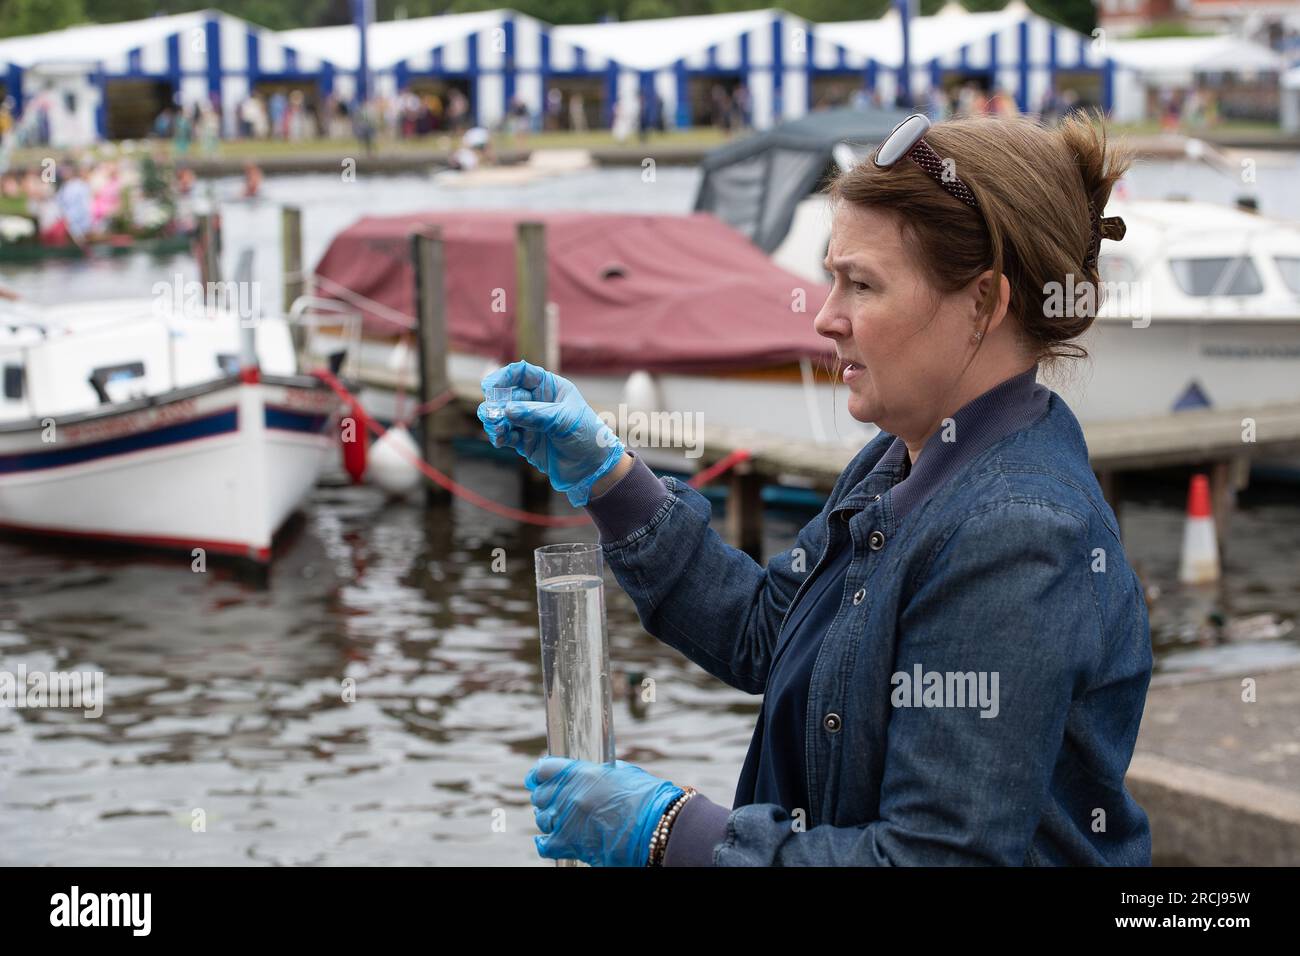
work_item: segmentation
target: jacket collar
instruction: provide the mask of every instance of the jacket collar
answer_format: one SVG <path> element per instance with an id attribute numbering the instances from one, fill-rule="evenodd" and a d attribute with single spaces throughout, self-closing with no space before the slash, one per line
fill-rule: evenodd
<path id="1" fill-rule="evenodd" d="M 974 399 L 953 414 L 951 427 L 942 427 L 928 439 L 914 467 L 910 463 L 906 446 L 901 438 L 883 432 L 871 443 L 885 445 L 884 451 L 863 478 L 857 482 L 832 511 L 860 510 L 882 497 L 887 526 L 900 521 L 980 453 L 1005 436 L 1030 424 L 1041 417 L 1052 392 L 1036 382 L 1038 367 L 1036 363 L 1025 371 L 1009 378 Z"/>

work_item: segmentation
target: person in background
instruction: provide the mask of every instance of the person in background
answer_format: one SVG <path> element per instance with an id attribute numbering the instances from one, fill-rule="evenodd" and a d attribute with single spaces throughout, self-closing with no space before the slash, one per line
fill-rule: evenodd
<path id="1" fill-rule="evenodd" d="M 584 132 L 588 129 L 586 118 L 584 96 L 576 91 L 570 95 L 568 115 L 569 119 L 569 129 L 573 131 Z"/>
<path id="2" fill-rule="evenodd" d="M 198 119 L 196 125 L 196 131 L 203 155 L 210 157 L 215 156 L 219 147 L 221 116 L 219 110 L 213 103 L 205 100 L 198 105 Z"/>
<path id="3" fill-rule="evenodd" d="M 172 137 L 174 131 L 175 111 L 173 106 L 169 105 L 158 113 L 153 123 L 152 132 L 155 137 L 161 139 L 167 139 Z"/>
<path id="4" fill-rule="evenodd" d="M 261 168 L 252 160 L 245 162 L 243 169 L 243 182 L 242 197 L 246 199 L 259 198 L 263 178 Z"/>
<path id="5" fill-rule="evenodd" d="M 188 110 L 182 106 L 177 109 L 173 126 L 173 148 L 175 155 L 184 157 L 188 153 L 193 135 L 193 124 Z"/>
<path id="6" fill-rule="evenodd" d="M 471 170 L 484 165 L 492 165 L 495 161 L 489 131 L 483 127 L 472 127 L 463 134 L 460 145 L 450 159 L 451 167 L 462 170 Z"/>
<path id="7" fill-rule="evenodd" d="M 447 129 L 453 133 L 457 133 L 464 129 L 469 119 L 469 100 L 460 89 L 453 87 L 448 94 L 447 115 Z"/>
<path id="8" fill-rule="evenodd" d="M 711 87 L 710 91 L 711 125 L 716 129 L 729 131 L 732 118 L 731 99 L 724 86 L 720 83 L 715 82 Z"/>
<path id="9" fill-rule="evenodd" d="M 619 97 L 615 105 L 611 132 L 615 141 L 621 144 L 627 141 L 632 135 L 637 126 L 640 113 L 640 95 L 634 91 Z"/>
<path id="10" fill-rule="evenodd" d="M 750 95 L 746 84 L 742 83 L 735 88 L 732 97 L 733 125 L 728 127 L 738 130 L 743 130 L 749 127 L 751 119 L 751 108 Z"/>
<path id="11" fill-rule="evenodd" d="M 271 134 L 274 138 L 281 139 L 289 138 L 285 121 L 288 110 L 288 99 L 282 90 L 277 89 L 271 96 L 269 102 L 269 117 Z"/>
<path id="12" fill-rule="evenodd" d="M 546 96 L 545 117 L 543 128 L 547 131 L 558 131 L 561 127 L 561 116 L 563 109 L 563 92 L 555 86 L 549 86 Z"/>
<path id="13" fill-rule="evenodd" d="M 506 123 L 512 145 L 517 146 L 521 145 L 530 129 L 531 121 L 528 107 L 522 97 L 514 96 L 510 102 L 506 118 Z"/>
<path id="14" fill-rule="evenodd" d="M 1011 117 L 1019 114 L 1019 108 L 1014 98 L 1003 88 L 998 88 L 989 104 L 989 112 L 996 116 Z"/>
<path id="15" fill-rule="evenodd" d="M 949 118 L 951 107 L 949 96 L 943 86 L 935 85 L 930 88 L 928 95 L 928 104 L 927 113 L 932 122 L 940 122 Z"/>
<path id="16" fill-rule="evenodd" d="M 79 245 L 88 239 L 94 226 L 92 192 L 80 167 L 73 162 L 59 169 L 58 177 L 60 184 L 55 195 L 55 201 L 66 236 Z"/>
<path id="17" fill-rule="evenodd" d="M 88 180 L 92 193 L 92 232 L 99 233 L 108 231 L 111 223 L 121 210 L 122 202 L 122 179 L 118 164 L 112 160 L 96 166 Z"/>
<path id="18" fill-rule="evenodd" d="M 0 171 L 8 170 L 12 153 L 16 143 L 14 111 L 15 103 L 12 97 L 6 96 L 0 104 Z"/>

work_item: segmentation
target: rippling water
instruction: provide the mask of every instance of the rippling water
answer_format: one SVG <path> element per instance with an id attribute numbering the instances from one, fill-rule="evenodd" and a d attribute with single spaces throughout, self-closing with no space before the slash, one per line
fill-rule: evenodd
<path id="1" fill-rule="evenodd" d="M 521 778 L 545 746 L 532 550 L 544 543 L 596 539 L 594 528 L 558 531 L 523 528 L 459 502 L 441 511 L 387 502 L 367 488 L 321 488 L 281 543 L 269 588 L 260 588 L 218 568 L 194 574 L 186 557 L 141 559 L 14 543 L 0 544 L 0 667 L 9 670 L 101 670 L 107 675 L 105 716 L 89 721 L 75 711 L 0 709 L 0 860 L 7 863 L 540 864 L 531 842 L 535 829 Z M 728 688 L 643 632 L 631 603 L 607 572 L 608 621 L 616 692 L 614 723 L 619 756 L 729 804 L 758 711 L 758 699 Z M 1300 552 L 1300 509 L 1270 493 L 1245 502 L 1233 525 L 1222 605 L 1233 619 L 1270 612 L 1293 620 L 1300 605 L 1295 559 Z M 1182 516 L 1164 488 L 1124 507 L 1127 546 L 1149 581 L 1167 592 L 1152 607 L 1164 670 L 1182 658 L 1179 648 L 1200 646 L 1187 611 L 1197 606 L 1173 585 Z M 487 459 L 461 458 L 458 478 L 499 501 L 519 505 L 517 471 Z M 772 512 L 766 521 L 765 554 L 786 550 L 809 514 Z M 655 679 L 655 702 L 631 708 L 628 675 Z M 1248 652 L 1300 654 L 1294 633 L 1280 640 L 1245 643 Z M 492 571 L 493 548 L 505 549 L 506 571 Z M 206 832 L 191 831 L 194 809 L 206 813 Z M 355 702 L 343 702 L 344 679 L 355 680 Z"/>
<path id="2" fill-rule="evenodd" d="M 545 746 L 532 550 L 548 542 L 597 539 L 593 528 L 538 532 L 458 502 L 441 511 L 388 502 L 368 488 L 321 487 L 282 539 L 269 587 L 259 587 L 217 567 L 194 574 L 187 558 L 145 557 L 0 541 L 0 670 L 103 670 L 107 703 L 102 719 L 85 720 L 78 711 L 0 709 L 0 864 L 541 864 L 531 841 L 535 830 L 522 777 Z M 1122 515 L 1127 549 L 1148 583 L 1161 589 L 1152 611 L 1162 674 L 1216 666 L 1216 660 L 1279 660 L 1300 656 L 1296 632 L 1274 637 L 1300 614 L 1300 507 L 1294 487 L 1252 488 L 1231 525 L 1223 590 L 1213 597 L 1182 592 L 1175 583 L 1185 486 L 1153 482 L 1132 486 Z M 616 693 L 614 724 L 619 756 L 729 804 L 758 711 L 758 699 L 728 688 L 641 631 L 634 607 L 607 573 L 607 604 Z M 269 181 L 273 200 L 304 203 L 310 262 L 328 237 L 363 211 L 402 211 L 425 204 L 426 179 L 402 176 L 343 194 L 318 176 Z M 146 293 L 155 278 L 192 267 L 184 258 L 160 264 L 138 259 L 8 271 L 3 280 L 40 299 Z M 695 173 L 661 169 L 661 192 L 644 191 L 637 171 L 602 172 L 601 208 L 687 209 Z M 265 275 L 274 275 L 277 212 L 271 203 L 227 209 L 227 258 L 236 254 L 234 236 L 252 237 Z M 517 470 L 492 459 L 464 457 L 457 464 L 458 479 L 497 501 L 520 505 Z M 768 513 L 764 553 L 783 552 L 812 513 Z M 538 205 L 577 205 L 573 191 L 553 184 L 512 193 L 513 201 Z M 625 688 L 642 675 L 655 679 L 656 701 L 634 708 Z M 1221 648 L 1203 621 L 1217 608 L 1235 640 Z M 492 569 L 494 548 L 505 548 L 506 571 Z M 346 679 L 355 681 L 355 702 L 343 701 Z M 192 829 L 195 809 L 206 816 L 205 832 Z M 444 201 L 479 205 L 471 194 Z M 557 496 L 555 513 L 571 513 Z"/>

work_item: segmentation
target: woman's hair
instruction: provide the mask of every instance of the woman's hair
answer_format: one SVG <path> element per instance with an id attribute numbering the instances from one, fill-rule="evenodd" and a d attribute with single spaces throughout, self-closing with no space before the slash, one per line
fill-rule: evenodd
<path id="1" fill-rule="evenodd" d="M 1010 289 L 1009 314 L 1016 321 L 1024 346 L 1040 360 L 1086 356 L 1085 350 L 1072 340 L 1087 330 L 1096 312 L 1050 316 L 1044 306 L 1052 286 L 1068 289 L 1067 275 L 1077 290 L 1090 282 L 1098 295 L 1101 289 L 1096 263 L 1086 263 L 1092 239 L 1089 201 L 1102 216 L 1113 185 L 1131 165 L 1131 153 L 1108 146 L 1100 117 L 1070 115 L 1054 128 L 1025 117 L 968 118 L 936 123 L 924 137 L 954 175 L 970 187 L 982 208 L 978 212 L 953 196 L 910 159 L 901 159 L 889 169 L 878 169 L 869 158 L 832 179 L 825 189 L 832 201 L 891 210 L 901 217 L 903 236 L 935 288 L 947 294 L 963 288 L 987 269 L 1007 277 Z M 995 282 L 980 306 L 979 316 L 989 317 L 997 306 L 1000 283 Z"/>

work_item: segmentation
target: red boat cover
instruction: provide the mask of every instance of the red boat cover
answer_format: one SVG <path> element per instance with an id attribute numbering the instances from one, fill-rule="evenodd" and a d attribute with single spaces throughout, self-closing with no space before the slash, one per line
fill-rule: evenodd
<path id="1" fill-rule="evenodd" d="M 439 225 L 444 244 L 449 337 L 452 350 L 510 361 L 515 358 L 516 225 L 521 221 L 541 221 L 546 229 L 548 300 L 558 305 L 561 371 L 622 374 L 633 370 L 693 372 L 761 367 L 832 356 L 834 344 L 814 331 L 811 324 L 830 290 L 778 267 L 744 237 L 705 212 L 684 216 L 565 212 L 448 210 L 391 217 L 365 217 L 336 237 L 317 266 L 317 294 L 348 302 L 363 312 L 369 334 L 392 334 L 410 327 L 415 310 L 410 234 L 422 225 Z"/>

